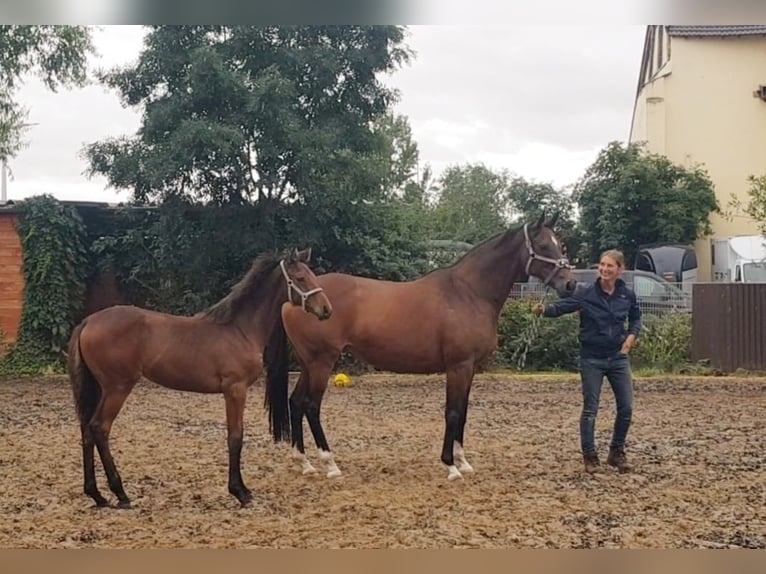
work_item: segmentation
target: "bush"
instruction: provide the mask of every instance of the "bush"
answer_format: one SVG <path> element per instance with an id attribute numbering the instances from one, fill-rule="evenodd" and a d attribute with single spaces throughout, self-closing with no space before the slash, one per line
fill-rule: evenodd
<path id="1" fill-rule="evenodd" d="M 575 313 L 554 318 L 537 318 L 531 312 L 532 300 L 513 300 L 507 302 L 500 317 L 498 326 L 499 346 L 495 361 L 495 366 L 526 371 L 541 371 L 556 370 L 577 371 L 579 367 L 579 316 Z M 690 363 L 691 314 L 643 315 L 643 333 L 631 354 L 634 364 L 638 367 L 658 368 L 666 372 L 676 370 Z"/>
<path id="2" fill-rule="evenodd" d="M 577 370 L 579 352 L 578 331 L 579 319 L 576 314 L 570 314 L 554 319 L 535 317 L 531 311 L 532 302 L 528 300 L 516 300 L 507 302 L 500 317 L 498 326 L 499 346 L 495 361 L 497 366 L 529 371 L 560 370 Z"/>
<path id="3" fill-rule="evenodd" d="M 659 368 L 666 372 L 675 370 L 680 366 L 690 362 L 692 325 L 691 314 L 678 313 L 680 314 L 654 315 L 643 315 L 643 332 L 632 354 L 636 366 Z"/>
<path id="4" fill-rule="evenodd" d="M 5 353 L 0 365 L 0 374 L 22 375 L 63 369 L 65 351 L 72 327 L 81 319 L 88 266 L 84 226 L 79 214 L 72 208 L 46 194 L 26 199 L 18 204 L 21 210 L 18 227 L 18 232 L 22 245 L 24 282 L 24 301 L 17 343 Z"/>

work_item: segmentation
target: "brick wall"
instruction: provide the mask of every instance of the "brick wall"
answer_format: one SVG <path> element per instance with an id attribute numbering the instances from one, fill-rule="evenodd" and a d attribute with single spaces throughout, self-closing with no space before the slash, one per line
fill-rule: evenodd
<path id="1" fill-rule="evenodd" d="M 18 334 L 24 298 L 24 279 L 22 269 L 22 246 L 15 227 L 18 215 L 11 213 L 0 213 L 0 328 L 4 334 L 7 342 L 15 342 Z"/>

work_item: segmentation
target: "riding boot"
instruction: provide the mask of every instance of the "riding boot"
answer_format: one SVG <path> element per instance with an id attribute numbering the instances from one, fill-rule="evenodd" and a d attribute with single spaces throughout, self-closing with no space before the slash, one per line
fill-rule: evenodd
<path id="1" fill-rule="evenodd" d="M 626 473 L 632 471 L 632 466 L 628 461 L 623 447 L 616 448 L 614 447 L 610 447 L 609 456 L 608 454 L 607 463 L 611 466 L 616 467 L 620 473 Z"/>
<path id="2" fill-rule="evenodd" d="M 583 458 L 585 467 L 585 471 L 589 473 L 596 473 L 599 469 L 600 465 L 600 461 L 597 452 L 593 451 L 583 453 Z"/>

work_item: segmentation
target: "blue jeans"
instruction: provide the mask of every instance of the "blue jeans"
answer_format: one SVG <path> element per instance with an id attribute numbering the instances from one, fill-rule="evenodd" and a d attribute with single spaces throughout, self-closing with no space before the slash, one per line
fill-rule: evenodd
<path id="1" fill-rule="evenodd" d="M 583 454 L 596 451 L 595 438 L 595 428 L 596 416 L 598 411 L 603 378 L 607 378 L 613 391 L 616 401 L 616 415 L 612 440 L 610 446 L 615 449 L 624 447 L 632 417 L 633 401 L 632 373 L 628 355 L 618 354 L 612 357 L 604 359 L 596 358 L 581 358 L 581 375 L 583 399 L 583 406 L 580 423 L 581 447 Z"/>

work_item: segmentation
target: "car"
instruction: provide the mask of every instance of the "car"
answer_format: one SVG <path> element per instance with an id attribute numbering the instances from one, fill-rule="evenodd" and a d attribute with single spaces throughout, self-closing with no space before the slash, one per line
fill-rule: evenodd
<path id="1" fill-rule="evenodd" d="M 640 270 L 624 270 L 622 277 L 628 286 L 635 291 L 640 306 L 645 313 L 664 313 L 673 312 L 692 313 L 692 299 L 690 293 L 674 284 L 653 273 Z M 511 298 L 521 298 L 533 296 L 542 296 L 544 289 L 540 280 L 531 276 L 526 284 L 516 284 L 511 294 Z M 594 268 L 587 269 L 571 269 L 572 274 L 579 284 L 588 284 L 594 282 L 598 277 L 598 270 Z"/>

